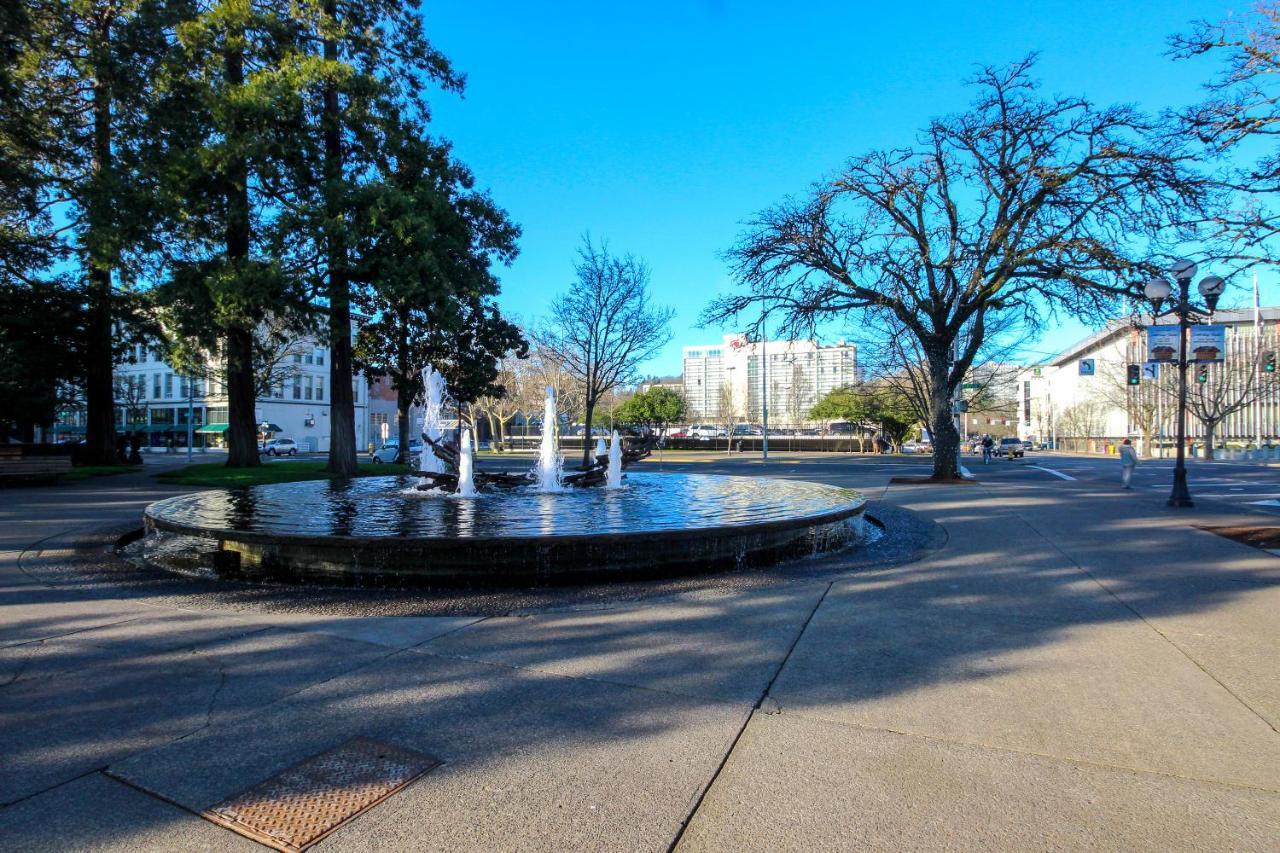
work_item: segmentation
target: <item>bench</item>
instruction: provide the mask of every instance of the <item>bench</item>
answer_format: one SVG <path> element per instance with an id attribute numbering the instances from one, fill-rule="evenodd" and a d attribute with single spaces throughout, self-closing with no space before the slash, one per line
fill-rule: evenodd
<path id="1" fill-rule="evenodd" d="M 72 458 L 67 455 L 24 455 L 23 448 L 0 446 L 0 482 L 11 480 L 55 480 L 62 475 L 70 473 L 72 469 Z"/>

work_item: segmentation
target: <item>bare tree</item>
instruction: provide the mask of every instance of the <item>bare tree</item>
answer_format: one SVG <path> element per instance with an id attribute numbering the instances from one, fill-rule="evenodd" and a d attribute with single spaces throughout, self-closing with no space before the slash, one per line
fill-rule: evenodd
<path id="1" fill-rule="evenodd" d="M 1247 408 L 1259 400 L 1273 395 L 1280 386 L 1276 374 L 1259 370 L 1259 359 L 1269 342 L 1274 347 L 1274 338 L 1264 338 L 1261 347 L 1257 341 L 1242 341 L 1234 348 L 1229 340 L 1227 356 L 1222 362 L 1195 365 L 1189 370 L 1187 389 L 1187 411 L 1200 422 L 1204 433 L 1205 459 L 1213 460 L 1215 451 L 1215 437 L 1219 427 L 1230 416 Z M 1160 387 L 1167 398 L 1176 405 L 1177 396 L 1175 371 L 1169 370 Z"/>
<path id="2" fill-rule="evenodd" d="M 718 412 L 721 422 L 725 428 L 727 441 L 726 452 L 731 449 L 735 430 L 745 417 L 743 400 L 729 381 L 723 381 L 720 386 L 718 396 Z"/>
<path id="3" fill-rule="evenodd" d="M 581 387 L 586 434 L 589 438 L 595 409 L 602 396 L 613 388 L 633 382 L 641 364 L 652 357 L 672 339 L 669 325 L 674 313 L 672 309 L 651 304 L 648 291 L 649 271 L 643 262 L 630 255 L 619 257 L 610 254 L 606 245 L 595 246 L 587 236 L 575 266 L 578 282 L 553 302 L 549 326 L 536 336 L 538 347 L 553 355 Z M 588 465 L 591 449 L 589 440 L 583 442 L 583 465 Z"/>
<path id="4" fill-rule="evenodd" d="M 131 374 L 115 375 L 113 383 L 114 405 L 123 411 L 123 426 L 127 429 L 137 424 L 145 424 L 147 415 L 147 399 L 146 374 Z"/>
<path id="5" fill-rule="evenodd" d="M 1218 260 L 1230 257 L 1247 265 L 1273 259 L 1269 239 L 1280 231 L 1280 214 L 1266 205 L 1280 193 L 1280 155 L 1273 141 L 1280 136 L 1280 22 L 1280 4 L 1275 0 L 1259 0 L 1252 7 L 1218 22 L 1198 21 L 1189 32 L 1170 37 L 1170 54 L 1177 60 L 1209 55 L 1222 60 L 1221 72 L 1205 84 L 1207 99 L 1181 113 L 1178 132 L 1195 136 L 1212 154 L 1227 157 L 1243 150 L 1243 165 L 1238 161 L 1225 162 L 1221 178 L 1228 189 L 1244 193 L 1243 199 L 1217 212 L 1207 222 L 1216 228 L 1206 236 L 1222 238 L 1229 249 L 1219 247 Z"/>
<path id="6" fill-rule="evenodd" d="M 1127 105 L 1099 108 L 1082 98 L 1041 96 L 1031 76 L 1032 57 L 1005 68 L 985 68 L 974 79 L 979 94 L 968 112 L 931 122 L 913 147 L 871 153 L 851 159 L 838 174 L 815 185 L 806 198 L 790 200 L 760 214 L 728 256 L 746 292 L 718 300 L 703 315 L 708 322 L 725 323 L 742 317 L 758 326 L 768 313 L 781 318 L 784 332 L 811 332 L 814 326 L 856 314 L 863 319 L 892 315 L 918 344 L 927 366 L 925 403 L 934 440 L 934 479 L 957 478 L 959 434 L 952 420 L 951 401 L 987 337 L 989 314 L 1015 311 L 1030 330 L 1058 309 L 1095 318 L 1115 311 L 1120 296 L 1135 294 L 1132 282 L 1158 270 L 1150 259 L 1185 208 L 1203 209 L 1210 191 L 1173 135 L 1155 134 L 1153 123 Z"/>
<path id="7" fill-rule="evenodd" d="M 1065 437 L 1083 443 L 1083 449 L 1088 450 L 1088 442 L 1093 439 L 1103 437 L 1106 430 L 1107 415 L 1110 408 L 1105 400 L 1092 393 L 1076 400 L 1059 413 L 1057 423 L 1057 432 L 1060 440 Z"/>

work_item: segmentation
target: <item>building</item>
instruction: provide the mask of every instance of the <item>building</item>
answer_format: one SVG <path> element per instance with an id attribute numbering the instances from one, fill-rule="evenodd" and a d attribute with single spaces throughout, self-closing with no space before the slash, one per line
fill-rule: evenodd
<path id="1" fill-rule="evenodd" d="M 185 448 L 189 422 L 197 435 L 196 446 L 219 446 L 228 423 L 228 404 L 224 378 L 216 357 L 209 366 L 205 377 L 189 378 L 164 360 L 158 348 L 136 345 L 128 360 L 116 367 L 116 422 L 119 430 L 144 430 L 150 434 L 153 447 L 174 444 Z M 255 404 L 255 422 L 269 426 L 263 433 L 294 439 L 303 451 L 328 452 L 330 440 L 329 350 L 311 337 L 302 337 L 271 348 L 266 363 L 258 368 L 259 382 L 264 388 Z M 356 447 L 363 450 L 372 439 L 368 419 L 368 386 L 362 375 L 351 378 L 355 403 Z"/>
<path id="2" fill-rule="evenodd" d="M 1145 330 L 1126 321 L 1114 321 L 1101 331 L 1082 340 L 1044 364 L 1025 367 L 1019 376 L 1018 420 L 1022 437 L 1053 443 L 1062 449 L 1101 453 L 1128 436 L 1148 449 L 1171 448 L 1176 432 L 1176 365 L 1147 363 Z M 1220 389 L 1225 401 L 1244 401 L 1244 406 L 1226 415 L 1215 431 L 1215 442 L 1239 445 L 1275 442 L 1280 434 L 1280 390 L 1273 374 L 1261 374 L 1261 354 L 1277 349 L 1277 332 L 1280 328 L 1280 308 L 1261 308 L 1261 323 L 1256 329 L 1253 309 L 1216 312 L 1213 323 L 1226 326 L 1225 363 L 1207 368 L 1206 387 Z M 1190 406 L 1186 420 L 1187 436 L 1202 439 L 1206 430 Z M 1140 384 L 1129 385 L 1128 365 L 1140 365 Z M 1187 371 L 1194 396 L 1198 369 L 1194 364 Z"/>
<path id="3" fill-rule="evenodd" d="M 767 402 L 770 420 L 774 422 L 799 424 L 808 421 L 808 411 L 831 390 L 858 382 L 856 346 L 842 341 L 832 346 L 823 346 L 814 341 L 779 341 L 749 342 L 743 335 L 726 335 L 721 344 L 684 347 L 682 383 L 691 421 L 726 423 L 731 420 L 758 422 L 763 420 L 763 404 Z"/>

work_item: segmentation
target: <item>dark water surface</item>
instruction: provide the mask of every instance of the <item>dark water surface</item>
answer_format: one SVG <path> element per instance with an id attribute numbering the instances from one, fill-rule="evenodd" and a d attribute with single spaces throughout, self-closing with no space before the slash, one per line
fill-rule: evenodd
<path id="1" fill-rule="evenodd" d="M 825 514 L 859 505 L 863 499 L 858 491 L 827 485 L 757 477 L 669 473 L 629 473 L 623 489 L 583 488 L 552 494 L 536 493 L 531 487 L 487 492 L 472 500 L 431 493 L 405 493 L 416 482 L 414 477 L 371 477 L 340 481 L 311 481 L 202 492 L 159 501 L 147 509 L 152 518 L 208 529 L 222 529 L 289 536 L 425 537 L 514 537 L 651 532 L 756 524 Z"/>

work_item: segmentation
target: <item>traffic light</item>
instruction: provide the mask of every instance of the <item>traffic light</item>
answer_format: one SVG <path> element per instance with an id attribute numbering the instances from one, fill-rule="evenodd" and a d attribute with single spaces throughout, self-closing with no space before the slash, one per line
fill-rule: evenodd
<path id="1" fill-rule="evenodd" d="M 1137 364 L 1129 364 L 1127 367 L 1127 384 L 1130 386 L 1138 386 L 1141 382 L 1141 366 Z"/>
<path id="2" fill-rule="evenodd" d="M 1202 364 L 1197 365 L 1196 376 L 1196 381 L 1200 383 L 1206 383 L 1208 380 L 1209 368 L 1209 364 Z"/>
<path id="3" fill-rule="evenodd" d="M 1277 356 L 1275 351 L 1267 351 L 1263 353 L 1263 361 L 1262 368 L 1264 372 L 1273 373 L 1276 371 Z"/>

